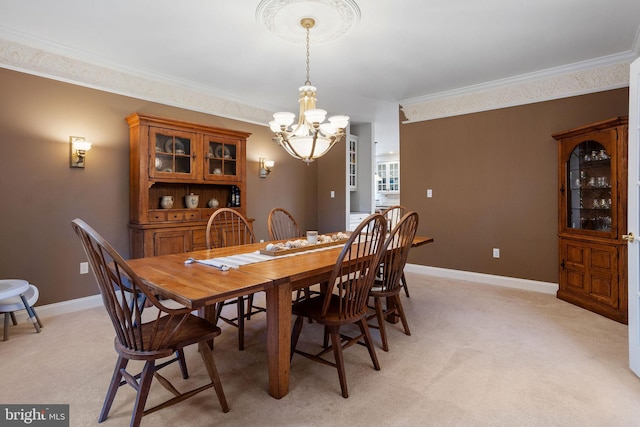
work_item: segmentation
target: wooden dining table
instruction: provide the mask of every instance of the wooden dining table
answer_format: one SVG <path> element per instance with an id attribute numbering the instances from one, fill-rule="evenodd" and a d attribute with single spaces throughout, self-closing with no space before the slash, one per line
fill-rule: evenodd
<path id="1" fill-rule="evenodd" d="M 292 319 L 292 291 L 328 280 L 342 248 L 343 244 L 317 251 L 303 251 L 291 257 L 275 256 L 270 260 L 244 265 L 224 271 L 218 268 L 196 262 L 184 262 L 190 259 L 203 260 L 241 254 L 253 253 L 265 248 L 267 242 L 145 258 L 132 259 L 127 262 L 144 282 L 157 294 L 176 301 L 192 309 L 201 309 L 211 321 L 213 304 L 240 296 L 244 296 L 263 290 L 266 295 L 268 383 L 268 394 L 278 399 L 288 394 L 290 367 L 290 342 Z M 413 247 L 421 246 L 434 240 L 429 237 L 415 237 Z"/>

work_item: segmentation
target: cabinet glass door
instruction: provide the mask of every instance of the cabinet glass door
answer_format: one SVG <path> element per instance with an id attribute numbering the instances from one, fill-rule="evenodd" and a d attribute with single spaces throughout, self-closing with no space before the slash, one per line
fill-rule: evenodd
<path id="1" fill-rule="evenodd" d="M 615 202 L 612 195 L 612 182 L 616 181 L 612 174 L 612 166 L 611 154 L 600 142 L 592 140 L 586 140 L 575 147 L 569 156 L 567 163 L 567 180 L 566 184 L 567 192 L 567 228 L 573 229 L 590 230 L 611 233 L 612 229 L 613 209 Z"/>
<path id="2" fill-rule="evenodd" d="M 400 176 L 399 169 L 399 162 L 392 162 L 388 164 L 388 176 L 389 178 L 388 191 L 393 192 L 399 192 L 399 180 Z"/>
<path id="3" fill-rule="evenodd" d="M 377 172 L 378 178 L 376 183 L 377 187 L 377 191 L 384 192 L 384 191 L 388 191 L 387 186 L 387 181 L 388 181 L 386 164 L 382 163 L 378 163 L 377 166 Z"/>
<path id="4" fill-rule="evenodd" d="M 195 148 L 195 136 L 192 134 L 164 129 L 150 129 L 150 158 L 153 163 L 153 167 L 149 168 L 150 176 L 158 178 L 163 177 L 177 179 L 193 179 L 195 176 L 194 166 L 192 161 Z"/>
<path id="5" fill-rule="evenodd" d="M 206 153 L 205 158 L 206 159 L 204 175 L 205 179 L 212 180 L 218 180 L 233 181 L 240 180 L 242 166 L 238 160 L 240 156 L 239 150 L 241 149 L 239 144 L 235 141 L 231 141 L 206 139 L 205 146 Z"/>
<path id="6" fill-rule="evenodd" d="M 349 187 L 350 191 L 357 191 L 357 137 L 353 135 L 349 135 L 348 142 L 349 146 L 348 155 L 348 167 Z"/>
<path id="7" fill-rule="evenodd" d="M 377 190 L 380 192 L 392 192 L 396 193 L 399 192 L 399 181 L 400 177 L 399 166 L 399 162 L 382 162 L 377 164 L 377 172 L 378 176 L 377 183 Z"/>

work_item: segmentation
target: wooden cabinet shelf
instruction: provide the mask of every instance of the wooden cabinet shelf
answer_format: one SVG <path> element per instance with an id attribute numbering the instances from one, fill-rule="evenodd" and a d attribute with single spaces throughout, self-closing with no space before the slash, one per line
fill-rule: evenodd
<path id="1" fill-rule="evenodd" d="M 209 201 L 216 200 L 218 204 L 217 208 L 232 207 L 246 217 L 246 143 L 249 133 L 170 119 L 138 114 L 133 114 L 126 118 L 130 128 L 130 252 L 132 258 L 161 255 L 205 248 L 204 234 L 208 218 L 216 209 L 209 206 Z M 199 199 L 196 207 L 188 207 L 184 197 L 195 194 Z M 163 198 L 173 200 L 171 207 L 162 205 Z"/>
<path id="2" fill-rule="evenodd" d="M 615 118 L 576 129 L 558 133 L 552 136 L 559 141 L 559 223 L 559 288 L 557 297 L 625 324 L 628 319 L 627 296 L 627 285 L 626 242 L 621 239 L 626 232 L 627 198 L 627 118 Z"/>

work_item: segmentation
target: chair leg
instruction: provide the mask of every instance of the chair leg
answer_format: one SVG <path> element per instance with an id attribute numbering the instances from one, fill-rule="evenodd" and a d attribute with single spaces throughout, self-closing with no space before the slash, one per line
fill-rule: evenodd
<path id="1" fill-rule="evenodd" d="M 376 316 L 382 344 L 383 351 L 389 351 L 385 323 L 385 318 L 382 305 L 381 298 L 377 297 L 374 297 Z"/>
<path id="2" fill-rule="evenodd" d="M 398 293 L 398 295 L 395 295 L 394 299 L 396 300 L 396 309 L 402 322 L 405 334 L 409 336 L 411 335 L 407 320 L 405 314 L 400 298 Z"/>
<path id="3" fill-rule="evenodd" d="M 229 408 L 222 386 L 212 353 L 207 342 L 200 342 L 198 345 L 200 353 L 213 385 L 222 408 L 223 412 L 229 412 Z"/>
<path id="4" fill-rule="evenodd" d="M 245 319 L 244 306 L 244 297 L 238 297 L 237 301 L 238 321 L 237 319 L 238 325 L 238 340 L 239 350 L 244 350 L 244 323 Z"/>
<path id="5" fill-rule="evenodd" d="M 31 308 L 36 321 L 40 328 L 43 328 L 43 325 L 34 307 L 32 306 Z"/>
<path id="6" fill-rule="evenodd" d="M 22 295 L 21 293 L 20 297 L 26 310 L 28 314 L 29 320 L 32 322 L 37 333 L 40 333 L 39 319 L 37 319 L 37 317 L 33 308 L 29 305 L 27 300 L 23 293 Z"/>
<path id="7" fill-rule="evenodd" d="M 404 290 L 406 295 L 408 298 L 410 297 L 407 283 L 406 278 L 404 272 L 402 273 L 401 280 L 402 286 Z"/>
<path id="8" fill-rule="evenodd" d="M 216 326 L 220 318 L 222 310 L 224 306 L 224 301 L 222 301 L 215 304 L 215 312 L 214 323 Z"/>
<path id="9" fill-rule="evenodd" d="M 4 328 L 3 341 L 7 341 L 8 339 L 8 333 L 9 325 L 10 313 L 5 312 L 4 319 Z"/>
<path id="10" fill-rule="evenodd" d="M 291 360 L 295 351 L 300 334 L 304 323 L 304 317 L 298 316 L 295 321 L 291 337 L 290 360 Z"/>
<path id="11" fill-rule="evenodd" d="M 253 300 L 254 294 L 249 294 L 247 297 L 247 302 L 246 319 L 249 320 L 250 320 L 252 314 Z"/>
<path id="12" fill-rule="evenodd" d="M 155 370 L 155 361 L 152 360 L 145 363 L 140 379 L 135 403 L 131 420 L 130 427 L 139 427 L 142 418 L 144 414 L 144 407 L 148 396 Z"/>
<path id="13" fill-rule="evenodd" d="M 323 348 L 326 349 L 328 348 L 329 344 L 329 337 L 330 335 L 329 330 L 327 326 L 324 327 L 323 344 Z"/>
<path id="14" fill-rule="evenodd" d="M 338 371 L 339 379 L 343 398 L 348 398 L 348 393 L 346 377 L 344 367 L 344 360 L 343 356 L 341 338 L 339 332 L 339 327 L 330 327 L 330 332 L 336 367 Z"/>
<path id="15" fill-rule="evenodd" d="M 178 359 L 178 361 L 183 378 L 184 379 L 188 379 L 189 376 L 183 349 L 178 349 L 180 350 L 176 350 L 175 354 Z"/>
<path id="16" fill-rule="evenodd" d="M 128 359 L 126 359 L 119 355 L 112 377 L 102 409 L 98 419 L 99 422 L 103 422 L 107 417 L 116 394 L 120 384 L 122 378 L 121 369 L 125 369 L 128 363 Z"/>
<path id="17" fill-rule="evenodd" d="M 379 371 L 380 367 L 372 340 L 369 328 L 365 317 L 358 322 L 358 324 L 361 332 L 364 336 L 365 342 L 375 369 Z"/>
<path id="18" fill-rule="evenodd" d="M 17 325 L 18 323 L 14 312 L 10 312 L 10 314 L 13 325 Z"/>

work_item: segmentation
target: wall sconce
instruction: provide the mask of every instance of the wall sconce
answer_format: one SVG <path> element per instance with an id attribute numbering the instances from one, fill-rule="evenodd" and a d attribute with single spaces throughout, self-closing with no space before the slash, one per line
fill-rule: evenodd
<path id="1" fill-rule="evenodd" d="M 83 137 L 70 136 L 69 149 L 70 149 L 69 154 L 70 168 L 85 168 L 85 161 L 86 151 L 90 151 L 92 143 L 88 141 Z"/>
<path id="2" fill-rule="evenodd" d="M 266 178 L 267 176 L 271 171 L 275 163 L 273 160 L 269 160 L 264 158 L 259 158 L 259 177 L 262 178 Z"/>

